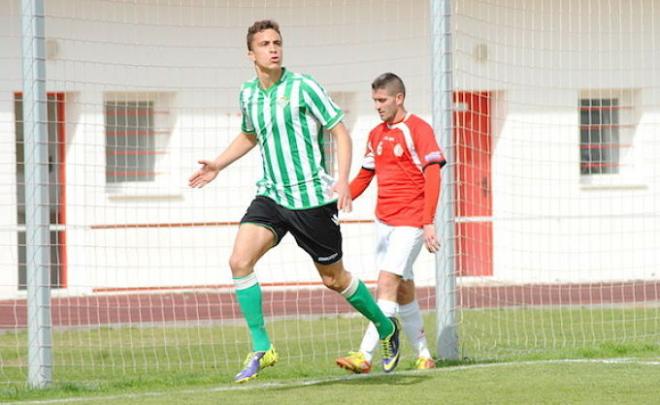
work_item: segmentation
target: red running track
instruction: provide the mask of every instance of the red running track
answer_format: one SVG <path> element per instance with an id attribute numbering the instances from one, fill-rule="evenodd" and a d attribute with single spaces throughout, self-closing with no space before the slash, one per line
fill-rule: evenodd
<path id="1" fill-rule="evenodd" d="M 182 321 L 214 321 L 242 319 L 232 292 L 225 290 L 212 290 L 196 291 L 187 292 L 99 294 L 89 296 L 53 298 L 51 302 L 53 325 L 64 327 L 91 326 L 115 324 L 139 324 Z M 457 290 L 460 308 L 484 308 L 534 306 L 557 306 L 653 303 L 660 302 L 660 281 L 621 283 L 565 284 L 542 284 L 507 286 L 462 286 Z M 354 311 L 337 293 L 321 288 L 308 288 L 296 290 L 276 290 L 264 288 L 264 310 L 268 317 L 281 317 L 349 313 Z M 26 299 L 0 301 L 0 329 L 20 329 L 26 327 L 27 314 Z M 425 287 L 417 290 L 418 300 L 423 309 L 435 308 L 435 288 Z"/>

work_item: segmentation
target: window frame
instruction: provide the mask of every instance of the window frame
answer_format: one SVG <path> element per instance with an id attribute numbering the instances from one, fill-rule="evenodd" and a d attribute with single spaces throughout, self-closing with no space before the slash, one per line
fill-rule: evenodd
<path id="1" fill-rule="evenodd" d="M 138 101 L 130 100 L 105 100 L 104 105 L 105 132 L 106 172 L 106 184 L 138 182 L 155 182 L 155 155 L 162 152 L 157 150 L 155 145 L 154 112 L 154 102 L 142 100 Z"/>
<path id="2" fill-rule="evenodd" d="M 641 153 L 635 145 L 640 119 L 638 107 L 640 103 L 640 89 L 631 89 L 592 89 L 579 91 L 576 110 L 577 116 L 578 168 L 580 183 L 584 188 L 635 188 L 644 187 L 642 168 L 643 159 Z M 596 170 L 584 171 L 582 165 L 592 163 L 584 160 L 584 149 L 601 150 L 617 149 L 612 155 L 609 162 L 592 162 L 596 165 L 616 165 L 616 170 Z M 605 112 L 605 117 L 613 122 L 583 122 L 583 111 L 596 111 Z M 584 130 L 600 130 L 599 136 L 595 136 L 595 142 L 589 143 L 584 141 Z M 609 105 L 594 103 L 593 100 L 617 100 Z M 615 110 L 617 114 L 606 114 Z M 595 154 L 602 160 L 602 154 Z M 612 132 L 602 132 L 607 130 Z"/>
<path id="3" fill-rule="evenodd" d="M 104 131 L 104 153 L 105 161 L 103 167 L 103 177 L 105 182 L 106 192 L 112 200 L 118 200 L 139 198 L 168 197 L 180 197 L 181 191 L 174 186 L 178 183 L 172 181 L 172 163 L 176 158 L 175 154 L 179 153 L 177 147 L 173 144 L 175 128 L 174 107 L 175 93 L 169 92 L 157 92 L 108 92 L 104 94 L 102 108 Z M 153 157 L 153 175 L 149 179 L 112 182 L 107 181 L 107 172 L 109 168 L 107 135 L 108 119 L 106 105 L 111 102 L 132 102 L 136 103 L 149 102 L 153 104 L 153 126 L 149 130 L 150 134 L 145 135 L 153 137 L 153 148 L 145 153 Z"/>

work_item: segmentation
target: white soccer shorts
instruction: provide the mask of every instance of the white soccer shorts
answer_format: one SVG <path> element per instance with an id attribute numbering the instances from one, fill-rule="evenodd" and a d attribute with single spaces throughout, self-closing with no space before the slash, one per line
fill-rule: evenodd
<path id="1" fill-rule="evenodd" d="M 423 242 L 423 232 L 422 228 L 406 226 L 391 226 L 375 220 L 377 240 L 376 249 L 376 263 L 379 271 L 386 271 L 400 276 L 405 280 L 414 280 L 413 268 L 413 264 L 420 252 Z"/>

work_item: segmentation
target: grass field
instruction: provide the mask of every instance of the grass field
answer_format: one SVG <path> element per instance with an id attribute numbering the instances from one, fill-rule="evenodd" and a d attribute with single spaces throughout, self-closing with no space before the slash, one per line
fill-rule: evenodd
<path id="1" fill-rule="evenodd" d="M 357 347 L 365 323 L 359 317 L 270 321 L 269 327 L 282 359 L 276 367 L 267 369 L 250 385 L 236 387 L 230 383 L 248 349 L 246 331 L 242 324 L 223 326 L 75 329 L 55 332 L 55 384 L 50 390 L 34 391 L 25 388 L 26 360 L 26 332 L 0 334 L 0 401 L 49 401 L 78 398 L 94 402 L 131 403 L 218 402 L 247 403 L 262 402 L 265 395 L 279 403 L 299 403 L 306 399 L 311 403 L 336 403 L 340 392 L 354 403 L 381 403 L 387 396 L 396 398 L 395 402 L 432 403 L 446 402 L 531 403 L 602 402 L 619 403 L 657 403 L 660 393 L 660 308 L 588 308 L 467 310 L 462 312 L 460 335 L 464 360 L 440 364 L 438 371 L 412 372 L 412 356 L 405 345 L 402 363 L 394 375 L 349 376 L 334 365 L 334 357 Z M 433 316 L 426 317 L 428 336 L 435 336 Z M 606 358 L 627 359 L 606 362 Z M 580 361 L 565 362 L 560 359 L 575 359 Z"/>

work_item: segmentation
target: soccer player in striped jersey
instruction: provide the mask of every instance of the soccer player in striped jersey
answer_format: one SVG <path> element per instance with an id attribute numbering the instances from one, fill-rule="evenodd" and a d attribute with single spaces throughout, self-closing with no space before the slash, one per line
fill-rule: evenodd
<path id="1" fill-rule="evenodd" d="M 379 271 L 378 286 L 378 304 L 386 315 L 393 316 L 398 313 L 404 330 L 417 356 L 415 367 L 419 369 L 435 368 L 435 364 L 429 351 L 424 332 L 420 309 L 415 297 L 415 286 L 412 266 L 424 244 L 429 252 L 436 253 L 439 248 L 434 222 L 440 186 L 440 169 L 445 163 L 444 156 L 437 144 L 432 128 L 418 116 L 408 113 L 404 108 L 405 88 L 402 80 L 394 73 L 384 73 L 375 79 L 372 85 L 372 96 L 375 107 L 383 121 L 370 132 L 362 168 L 350 185 L 352 198 L 358 198 L 376 175 L 378 187 L 376 211 L 376 230 L 377 234 L 376 263 Z M 349 352 L 348 356 L 336 359 L 337 365 L 355 373 L 368 373 L 371 369 L 371 361 L 378 337 L 373 325 L 369 325 L 358 352 Z"/>
<path id="2" fill-rule="evenodd" d="M 362 281 L 345 270 L 342 260 L 342 239 L 337 210 L 351 211 L 351 198 L 348 183 L 351 159 L 351 138 L 342 122 L 343 112 L 331 99 L 322 86 L 310 76 L 292 72 L 282 67 L 283 51 L 279 25 L 271 20 L 256 21 L 247 31 L 248 56 L 255 66 L 256 78 L 243 84 L 239 99 L 242 116 L 241 131 L 228 147 L 214 160 L 200 160 L 201 168 L 190 177 L 189 186 L 199 189 L 215 179 L 218 173 L 258 145 L 262 158 L 263 177 L 257 182 L 257 195 L 242 218 L 229 262 L 236 289 L 236 297 L 249 329 L 253 351 L 249 353 L 242 369 L 235 377 L 235 382 L 242 383 L 255 377 L 264 368 L 276 364 L 278 357 L 265 328 L 262 305 L 262 293 L 254 271 L 255 263 L 290 231 L 298 245 L 310 255 L 325 286 L 341 294 L 356 309 L 374 324 L 384 352 L 383 367 L 387 373 L 395 369 L 399 358 L 399 328 L 397 319 L 385 316 Z M 323 127 L 336 137 L 338 148 L 338 179 L 334 179 L 324 168 Z"/>

